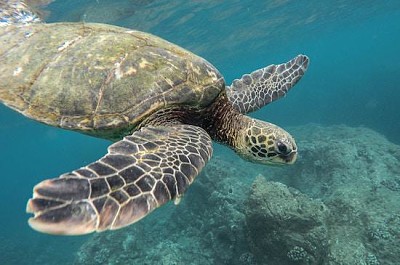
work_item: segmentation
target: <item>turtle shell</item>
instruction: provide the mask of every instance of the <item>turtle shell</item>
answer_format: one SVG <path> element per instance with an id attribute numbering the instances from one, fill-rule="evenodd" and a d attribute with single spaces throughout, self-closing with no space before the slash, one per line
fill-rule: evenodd
<path id="1" fill-rule="evenodd" d="M 211 104 L 225 87 L 223 78 L 215 68 L 205 60 L 182 48 L 150 34 L 109 25 L 84 23 L 54 23 L 50 24 L 34 24 L 26 26 L 9 26 L 0 28 L 0 59 L 1 63 L 0 80 L 0 101 L 12 108 L 33 119 L 50 125 L 83 132 L 107 138 L 118 131 L 131 131 L 144 119 L 155 111 L 175 105 L 185 105 L 202 108 Z"/>

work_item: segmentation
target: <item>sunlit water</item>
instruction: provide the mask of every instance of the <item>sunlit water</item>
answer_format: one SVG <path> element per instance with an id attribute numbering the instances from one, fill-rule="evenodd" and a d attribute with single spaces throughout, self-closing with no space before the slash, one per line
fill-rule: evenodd
<path id="1" fill-rule="evenodd" d="M 252 115 L 285 127 L 311 123 L 330 124 L 364 125 L 382 133 L 393 142 L 400 144 L 400 116 L 399 112 L 400 90 L 398 79 L 400 75 L 400 1 L 262 1 L 175 1 L 100 1 L 56 1 L 49 6 L 47 18 L 49 22 L 64 21 L 103 22 L 150 32 L 182 46 L 202 56 L 214 64 L 224 75 L 228 83 L 246 73 L 272 63 L 281 63 L 300 53 L 307 54 L 311 59 L 310 67 L 305 77 L 287 97 Z M 0 166 L 1 170 L 0 207 L 2 211 L 0 221 L 0 264 L 70 264 L 75 257 L 75 252 L 89 236 L 73 237 L 57 237 L 40 234 L 30 229 L 26 222 L 25 205 L 32 192 L 32 187 L 41 180 L 61 174 L 91 162 L 105 153 L 108 142 L 75 133 L 60 130 L 33 122 L 0 105 Z M 227 149 L 218 146 L 216 155 L 224 156 Z"/>

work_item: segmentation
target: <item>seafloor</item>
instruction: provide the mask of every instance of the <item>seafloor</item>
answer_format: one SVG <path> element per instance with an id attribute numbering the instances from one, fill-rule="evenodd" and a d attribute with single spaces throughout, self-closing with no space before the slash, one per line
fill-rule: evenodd
<path id="1" fill-rule="evenodd" d="M 81 247 L 74 264 L 163 264 L 167 265 L 180 264 L 266 264 L 270 265 L 309 264 L 343 264 L 362 265 L 397 264 L 400 259 L 400 205 L 400 146 L 391 143 L 378 133 L 363 127 L 354 128 L 343 126 L 323 127 L 315 125 L 288 128 L 297 139 L 301 152 L 297 163 L 289 167 L 275 168 L 260 166 L 242 161 L 232 156 L 232 160 L 215 156 L 194 183 L 178 206 L 171 203 L 157 210 L 143 221 L 124 229 L 97 234 Z"/>

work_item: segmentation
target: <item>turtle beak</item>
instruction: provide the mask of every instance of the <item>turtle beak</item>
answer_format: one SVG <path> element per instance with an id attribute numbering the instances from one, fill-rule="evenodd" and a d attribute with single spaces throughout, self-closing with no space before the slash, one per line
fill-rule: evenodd
<path id="1" fill-rule="evenodd" d="M 297 159 L 297 150 L 293 150 L 292 152 L 287 155 L 283 156 L 281 156 L 282 160 L 285 161 L 286 164 L 291 164 L 295 163 L 295 162 Z"/>

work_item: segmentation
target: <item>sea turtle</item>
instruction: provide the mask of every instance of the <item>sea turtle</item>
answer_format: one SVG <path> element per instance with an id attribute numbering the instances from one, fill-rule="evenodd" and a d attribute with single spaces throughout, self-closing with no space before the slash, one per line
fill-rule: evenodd
<path id="1" fill-rule="evenodd" d="M 93 163 L 53 179 L 45 180 L 34 187 L 33 196 L 27 204 L 27 212 L 35 215 L 29 219 L 30 226 L 41 232 L 73 235 L 120 228 L 136 222 L 158 207 L 172 200 L 178 200 L 212 156 L 212 140 L 222 143 L 230 147 L 241 157 L 253 162 L 265 164 L 291 164 L 296 160 L 297 147 L 291 135 L 278 126 L 243 115 L 284 96 L 292 86 L 296 84 L 306 71 L 310 60 L 304 55 L 298 55 L 287 63 L 269 66 L 245 75 L 228 86 L 217 69 L 205 60 L 184 49 L 151 34 L 110 25 L 86 23 L 43 23 L 22 3 L 14 1 L 0 1 L 1 6 L 0 19 L 2 23 L 0 29 L 0 102 L 30 118 L 46 124 L 111 140 L 115 142 L 109 146 L 107 154 Z"/>

